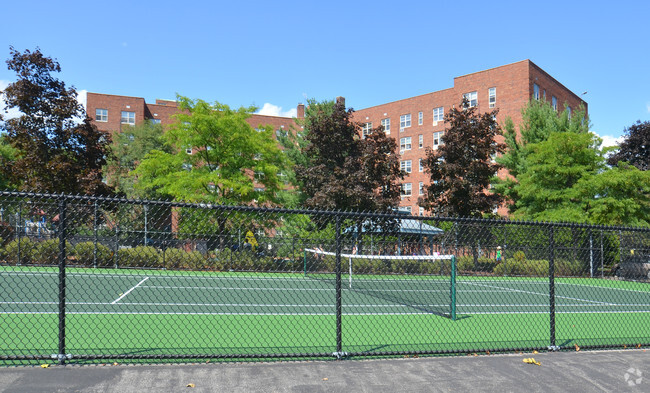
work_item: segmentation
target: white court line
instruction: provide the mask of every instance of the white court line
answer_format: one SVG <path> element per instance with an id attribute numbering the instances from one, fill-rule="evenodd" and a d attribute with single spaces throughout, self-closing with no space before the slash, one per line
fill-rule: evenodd
<path id="1" fill-rule="evenodd" d="M 111 304 L 115 304 L 130 293 L 131 292 L 138 287 L 147 280 L 150 278 L 148 277 L 146 277 L 142 280 L 136 285 L 123 294 L 118 298 L 111 303 Z"/>
<path id="2" fill-rule="evenodd" d="M 477 283 L 472 283 L 469 285 L 483 286 L 489 288 L 501 289 L 505 292 L 513 292 L 529 294 L 543 296 L 547 297 L 551 294 L 547 293 L 540 293 L 534 292 L 515 289 L 506 287 L 502 287 L 489 285 L 484 285 Z M 612 303 L 598 301 L 594 301 L 585 299 L 571 297 L 561 296 L 556 295 L 555 298 L 560 298 L 564 299 L 580 301 L 590 303 L 600 304 L 607 305 L 616 306 L 616 304 Z"/>

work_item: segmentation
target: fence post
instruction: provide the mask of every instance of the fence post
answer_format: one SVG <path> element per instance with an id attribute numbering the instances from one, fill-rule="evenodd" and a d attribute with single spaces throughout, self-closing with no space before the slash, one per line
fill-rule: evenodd
<path id="1" fill-rule="evenodd" d="M 22 202 L 23 201 L 19 202 L 18 212 L 16 214 L 16 224 L 17 246 L 17 266 L 21 266 L 21 232 L 21 228 L 20 224 L 22 220 Z"/>
<path id="2" fill-rule="evenodd" d="M 589 248 L 590 256 L 589 254 L 590 262 L 590 278 L 594 278 L 594 268 L 593 247 L 593 236 L 591 228 L 588 229 L 589 241 Z"/>
<path id="3" fill-rule="evenodd" d="M 604 256 L 603 237 L 603 231 L 601 228 L 600 233 L 600 254 L 601 260 L 600 262 L 601 278 L 604 278 Z"/>
<path id="4" fill-rule="evenodd" d="M 341 253 L 342 249 L 341 238 L 341 218 L 337 214 L 336 219 L 336 269 L 335 267 L 336 275 L 336 344 L 337 348 L 336 351 L 333 355 L 339 359 L 345 356 L 342 350 L 342 301 L 341 270 Z"/>
<path id="5" fill-rule="evenodd" d="M 66 356 L 65 352 L 66 350 L 66 325 L 65 327 L 66 319 L 66 248 L 66 228 L 67 224 L 66 219 L 66 214 L 67 206 L 66 199 L 63 195 L 61 200 L 59 202 L 59 220 L 58 224 L 59 248 L 58 258 L 59 270 L 59 349 L 57 359 L 58 357 L 59 364 L 65 364 Z"/>
<path id="6" fill-rule="evenodd" d="M 555 287 L 554 278 L 555 274 L 554 255 L 554 227 L 551 225 L 549 229 L 549 302 L 550 330 L 550 342 L 549 349 L 555 351 L 560 350 L 556 345 L 556 335 L 555 312 Z"/>
<path id="7" fill-rule="evenodd" d="M 95 200 L 94 203 L 94 216 L 93 223 L 94 239 L 93 260 L 93 268 L 97 268 L 97 255 L 98 233 L 98 229 L 97 231 L 98 223 L 98 211 L 97 200 Z"/>

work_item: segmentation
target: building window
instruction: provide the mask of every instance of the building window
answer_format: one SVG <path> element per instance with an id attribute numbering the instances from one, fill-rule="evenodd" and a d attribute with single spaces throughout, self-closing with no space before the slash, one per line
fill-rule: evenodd
<path id="1" fill-rule="evenodd" d="M 411 137 L 403 137 L 405 138 L 400 138 L 400 150 L 402 151 L 407 150 L 411 150 Z"/>
<path id="2" fill-rule="evenodd" d="M 433 108 L 433 119 L 434 123 L 436 123 L 444 120 L 444 107 Z"/>
<path id="3" fill-rule="evenodd" d="M 422 158 L 420 158 L 419 161 L 419 172 L 423 172 L 424 171 Z"/>
<path id="4" fill-rule="evenodd" d="M 420 135 L 418 135 L 419 144 L 419 148 L 423 148 L 424 143 L 423 136 L 421 133 Z"/>
<path id="5" fill-rule="evenodd" d="M 386 118 L 381 120 L 381 124 L 383 127 L 386 134 L 390 134 L 390 118 Z"/>
<path id="6" fill-rule="evenodd" d="M 151 123 L 154 124 L 161 124 L 161 120 L 159 119 L 150 119 Z"/>
<path id="7" fill-rule="evenodd" d="M 412 171 L 412 161 L 410 160 L 403 160 L 405 161 L 400 161 L 400 169 L 405 172 L 407 173 L 411 173 Z"/>
<path id="8" fill-rule="evenodd" d="M 489 88 L 489 108 L 494 108 L 496 104 L 496 89 L 494 86 L 493 88 Z"/>
<path id="9" fill-rule="evenodd" d="M 433 148 L 434 150 L 438 148 L 438 147 L 441 143 L 441 139 L 443 132 L 434 132 L 433 135 Z"/>
<path id="10" fill-rule="evenodd" d="M 419 111 L 421 112 L 418 112 L 418 125 L 422 125 L 423 123 L 423 112 Z"/>
<path id="11" fill-rule="evenodd" d="M 362 138 L 364 139 L 369 135 L 370 135 L 372 128 L 372 123 L 366 122 L 362 127 Z"/>
<path id="12" fill-rule="evenodd" d="M 533 98 L 538 100 L 540 97 L 540 90 L 539 85 L 535 84 L 533 86 Z"/>
<path id="13" fill-rule="evenodd" d="M 553 96 L 552 97 L 552 106 L 555 111 L 557 111 L 557 97 Z"/>
<path id="14" fill-rule="evenodd" d="M 477 92 L 476 91 L 472 92 L 463 94 L 463 98 L 464 98 L 468 101 L 468 105 L 469 107 L 473 107 L 477 106 Z"/>
<path id="15" fill-rule="evenodd" d="M 106 109 L 96 109 L 96 119 L 94 119 L 98 122 L 107 122 L 108 120 L 108 110 Z"/>
<path id="16" fill-rule="evenodd" d="M 423 182 L 419 182 L 419 195 L 424 195 L 424 184 Z"/>
<path id="17" fill-rule="evenodd" d="M 400 131 L 401 131 L 405 128 L 411 127 L 411 114 L 400 115 Z"/>
<path id="18" fill-rule="evenodd" d="M 122 111 L 121 114 L 121 124 L 124 124 L 135 125 L 135 112 Z"/>
<path id="19" fill-rule="evenodd" d="M 192 155 L 193 151 L 192 147 L 189 147 L 185 149 L 186 154 L 191 155 Z"/>
<path id="20" fill-rule="evenodd" d="M 401 196 L 403 197 L 407 197 L 412 195 L 412 183 L 403 183 L 401 186 Z"/>

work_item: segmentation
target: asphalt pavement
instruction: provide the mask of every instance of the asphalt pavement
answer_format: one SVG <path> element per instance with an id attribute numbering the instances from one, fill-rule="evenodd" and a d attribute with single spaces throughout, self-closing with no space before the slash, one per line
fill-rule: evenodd
<path id="1" fill-rule="evenodd" d="M 0 368 L 0 392 L 7 392 L 213 392 L 410 392 L 453 392 L 460 391 L 483 392 L 650 392 L 650 349 L 625 350 L 531 353 L 445 357 L 430 357 L 371 360 L 311 361 L 255 363 L 214 363 L 171 365 L 104 365 L 82 366 L 74 365 L 42 367 L 14 367 Z M 523 362 L 531 358 L 540 365 Z"/>

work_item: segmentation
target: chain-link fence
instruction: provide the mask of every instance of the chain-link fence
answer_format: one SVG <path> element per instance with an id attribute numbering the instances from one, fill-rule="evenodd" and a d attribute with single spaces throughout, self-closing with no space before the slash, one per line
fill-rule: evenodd
<path id="1" fill-rule="evenodd" d="M 619 348 L 650 345 L 650 229 L 487 220 L 416 217 L 406 215 L 273 209 L 169 202 L 0 192 L 0 360 L 6 364 L 27 364 L 46 361 L 81 363 L 234 360 L 251 359 L 330 358 L 590 348 Z"/>

